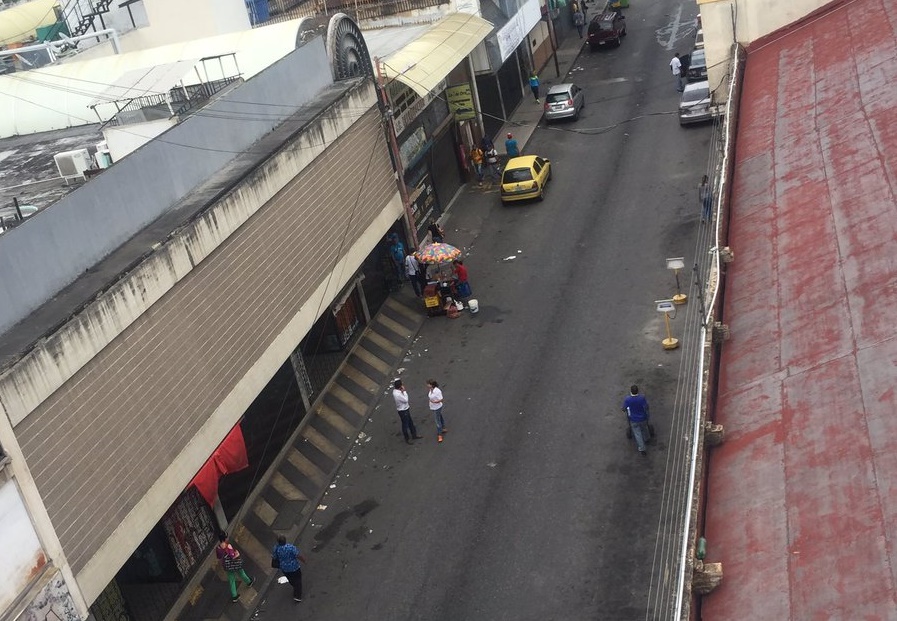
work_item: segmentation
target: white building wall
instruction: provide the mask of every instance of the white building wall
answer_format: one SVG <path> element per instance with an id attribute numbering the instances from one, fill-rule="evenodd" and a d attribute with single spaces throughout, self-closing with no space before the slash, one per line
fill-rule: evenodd
<path id="1" fill-rule="evenodd" d="M 790 24 L 827 5 L 833 0 L 791 0 L 784 2 L 777 0 L 697 0 L 703 26 L 709 81 L 712 90 L 722 85 L 729 71 L 729 61 L 732 45 L 737 42 L 745 46 Z M 720 100 L 724 97 L 726 88 L 717 90 Z"/>
<path id="2" fill-rule="evenodd" d="M 244 0 L 181 0 L 144 0 L 149 26 L 140 31 L 148 46 L 158 46 L 252 29 L 249 16 Z"/>

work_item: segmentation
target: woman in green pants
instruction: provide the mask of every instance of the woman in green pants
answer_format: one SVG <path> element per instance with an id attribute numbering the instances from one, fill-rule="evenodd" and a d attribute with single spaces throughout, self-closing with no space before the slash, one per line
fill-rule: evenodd
<path id="1" fill-rule="evenodd" d="M 227 574 L 233 603 L 239 601 L 237 586 L 237 577 L 239 577 L 247 587 L 252 585 L 254 581 L 248 576 L 243 568 L 243 559 L 239 551 L 234 548 L 228 540 L 227 534 L 223 531 L 219 533 L 219 543 L 216 547 L 216 555 L 225 570 Z"/>

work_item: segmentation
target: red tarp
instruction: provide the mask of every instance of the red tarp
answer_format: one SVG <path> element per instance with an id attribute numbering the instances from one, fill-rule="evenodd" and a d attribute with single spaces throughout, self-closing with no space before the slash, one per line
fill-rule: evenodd
<path id="1" fill-rule="evenodd" d="M 230 432 L 195 476 L 188 487 L 195 486 L 200 493 L 210 506 L 213 505 L 218 495 L 218 485 L 220 477 L 226 474 L 239 471 L 248 467 L 248 458 L 244 438 L 239 423 Z"/>

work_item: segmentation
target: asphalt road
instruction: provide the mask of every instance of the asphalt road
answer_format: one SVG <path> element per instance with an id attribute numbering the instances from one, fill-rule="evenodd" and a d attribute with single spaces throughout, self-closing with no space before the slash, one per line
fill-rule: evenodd
<path id="1" fill-rule="evenodd" d="M 587 106 L 579 122 L 538 129 L 524 151 L 550 157 L 555 175 L 544 202 L 502 208 L 495 192 L 468 189 L 452 209 L 446 241 L 464 247 L 479 314 L 428 320 L 401 371 L 411 395 L 412 412 L 424 439 L 406 446 L 387 390 L 352 454 L 299 542 L 307 557 L 305 602 L 293 604 L 286 586 L 273 589 L 258 616 L 262 619 L 375 620 L 665 619 L 666 600 L 649 597 L 648 590 L 669 569 L 658 563 L 658 531 L 673 421 L 670 413 L 682 353 L 661 350 L 664 327 L 653 301 L 673 295 L 674 281 L 663 259 L 684 254 L 688 265 L 700 224 L 696 188 L 707 161 L 710 127 L 680 128 L 673 113 L 679 100 L 668 67 L 671 35 L 684 37 L 671 50 L 689 52 L 688 27 L 696 9 L 692 3 L 636 3 L 627 11 L 628 35 L 619 49 L 581 54 L 570 76 L 586 90 Z M 620 404 L 631 383 L 638 383 L 649 398 L 659 440 L 643 458 L 627 438 Z M 432 376 L 444 387 L 447 437 L 439 446 L 427 407 L 425 381 Z"/>

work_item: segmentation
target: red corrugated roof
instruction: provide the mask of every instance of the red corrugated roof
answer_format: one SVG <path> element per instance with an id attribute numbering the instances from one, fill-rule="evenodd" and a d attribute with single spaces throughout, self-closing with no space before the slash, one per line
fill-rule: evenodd
<path id="1" fill-rule="evenodd" d="M 727 442 L 711 452 L 706 523 L 709 561 L 723 561 L 724 583 L 702 601 L 702 620 L 897 620 L 897 262 L 897 3 L 893 0 L 858 0 L 839 5 L 749 48 L 741 103 L 729 242 L 737 256 L 728 273 L 725 318 L 733 336 L 723 347 L 719 400 L 714 418 L 725 425 Z"/>

